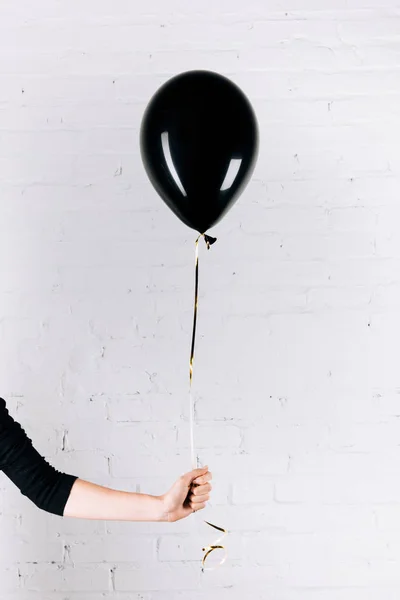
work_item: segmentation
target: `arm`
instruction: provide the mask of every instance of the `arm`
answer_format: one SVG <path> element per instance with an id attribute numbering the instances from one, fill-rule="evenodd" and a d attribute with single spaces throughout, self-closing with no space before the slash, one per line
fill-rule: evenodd
<path id="1" fill-rule="evenodd" d="M 211 475 L 208 471 L 208 467 L 196 469 L 180 477 L 166 494 L 159 496 L 119 491 L 96 485 L 92 483 L 78 479 L 74 484 L 64 510 L 64 516 L 91 519 L 131 521 L 176 521 L 189 515 L 193 512 L 204 508 L 209 498 Z"/>
<path id="2" fill-rule="evenodd" d="M 20 490 L 22 494 L 26 496 L 37 506 L 43 510 L 61 516 L 73 485 L 77 478 L 71 475 L 59 472 L 46 461 L 33 447 L 32 442 L 23 429 L 8 413 L 4 400 L 0 398 L 0 471 L 3 470 L 5 474 Z"/>
<path id="3" fill-rule="evenodd" d="M 91 519 L 142 521 L 174 521 L 184 518 L 194 511 L 203 508 L 209 497 L 211 475 L 206 468 L 197 469 L 179 478 L 168 492 L 160 497 L 114 490 L 81 480 L 74 476 L 59 472 L 46 461 L 34 448 L 31 441 L 18 422 L 13 420 L 6 408 L 4 400 L 0 399 L 0 468 L 20 490 L 22 494 L 26 496 L 39 508 L 48 512 L 62 516 Z"/>

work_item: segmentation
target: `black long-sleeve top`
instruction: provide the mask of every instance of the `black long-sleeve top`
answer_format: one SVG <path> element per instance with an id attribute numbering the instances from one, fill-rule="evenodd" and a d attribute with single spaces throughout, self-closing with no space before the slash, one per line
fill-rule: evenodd
<path id="1" fill-rule="evenodd" d="M 0 397 L 0 468 L 5 474 L 20 490 L 22 494 L 26 496 L 37 506 L 47 512 L 62 516 L 73 484 L 78 477 L 59 472 L 40 455 L 33 446 L 31 441 L 19 423 L 10 416 L 4 400 Z"/>

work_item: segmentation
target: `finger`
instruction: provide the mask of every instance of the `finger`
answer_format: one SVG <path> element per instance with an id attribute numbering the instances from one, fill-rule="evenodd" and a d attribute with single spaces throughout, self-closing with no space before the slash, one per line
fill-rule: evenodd
<path id="1" fill-rule="evenodd" d="M 205 508 L 206 504 L 204 503 L 200 504 L 197 504 L 191 507 L 194 513 Z"/>
<path id="2" fill-rule="evenodd" d="M 201 496 L 192 496 L 190 500 L 190 504 L 193 505 L 195 505 L 203 503 L 208 502 L 210 498 L 210 496 L 209 494 L 205 494 Z"/>
<path id="3" fill-rule="evenodd" d="M 194 482 L 194 480 L 200 477 L 205 475 L 208 471 L 208 466 L 204 466 L 206 467 L 195 469 L 183 475 L 182 478 L 185 482 L 188 486 L 189 485 Z"/>
<path id="4" fill-rule="evenodd" d="M 210 495 L 211 494 L 207 493 L 200 495 L 194 495 L 193 493 L 189 493 L 187 497 L 187 501 L 189 504 L 198 503 L 204 502 L 209 500 L 210 499 Z"/>
<path id="5" fill-rule="evenodd" d="M 210 492 L 212 488 L 211 484 L 209 483 L 205 483 L 207 484 L 192 487 L 191 492 L 192 493 L 196 496 L 202 495 Z"/>
<path id="6" fill-rule="evenodd" d="M 206 485 L 198 486 L 192 486 L 190 490 L 190 493 L 192 493 L 196 496 L 205 495 L 203 494 L 209 493 L 211 492 L 211 488 L 212 489 L 210 484 L 204 484 Z"/>
<path id="7" fill-rule="evenodd" d="M 208 471 L 206 473 L 196 477 L 192 482 L 195 485 L 202 485 L 212 480 L 212 473 Z"/>
<path id="8" fill-rule="evenodd" d="M 195 487 L 191 486 L 184 502 L 184 506 L 190 505 L 190 503 L 194 500 L 198 502 L 200 501 L 199 498 L 203 498 L 204 499 L 206 495 L 209 500 L 211 488 L 211 484 L 204 484 L 206 485 Z"/>

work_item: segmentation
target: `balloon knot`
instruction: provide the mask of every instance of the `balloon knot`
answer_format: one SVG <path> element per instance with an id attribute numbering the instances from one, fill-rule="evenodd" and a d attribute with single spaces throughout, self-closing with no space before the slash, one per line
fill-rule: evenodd
<path id="1" fill-rule="evenodd" d="M 214 244 L 217 240 L 217 238 L 215 238 L 206 234 L 204 234 L 204 239 L 207 245 L 207 246 L 209 250 L 210 246 Z"/>

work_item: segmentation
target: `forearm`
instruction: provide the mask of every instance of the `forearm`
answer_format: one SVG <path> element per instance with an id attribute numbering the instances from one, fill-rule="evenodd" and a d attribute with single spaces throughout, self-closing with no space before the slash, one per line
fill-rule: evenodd
<path id="1" fill-rule="evenodd" d="M 168 517 L 165 513 L 162 497 L 119 491 L 97 485 L 77 478 L 72 488 L 64 510 L 64 516 L 78 518 L 102 520 L 137 521 L 167 521 Z"/>

